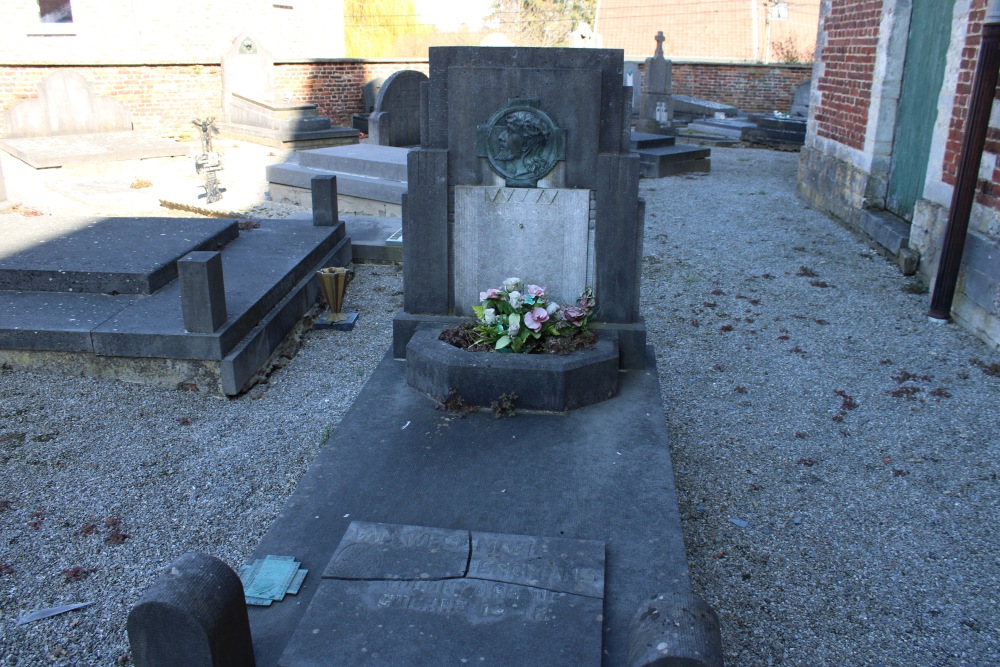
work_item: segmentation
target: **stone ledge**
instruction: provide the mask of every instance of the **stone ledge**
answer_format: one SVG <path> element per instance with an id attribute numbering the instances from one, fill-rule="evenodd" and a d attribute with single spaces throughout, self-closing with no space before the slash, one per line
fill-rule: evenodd
<path id="1" fill-rule="evenodd" d="M 521 409 L 561 412 L 604 401 L 616 395 L 618 390 L 618 337 L 616 331 L 602 331 L 594 348 L 565 355 L 538 355 L 469 352 L 438 340 L 442 328 L 426 324 L 418 327 L 406 347 L 407 384 L 433 397 L 446 396 L 453 387 L 467 403 L 487 407 L 504 393 L 517 394 L 516 408 Z"/>

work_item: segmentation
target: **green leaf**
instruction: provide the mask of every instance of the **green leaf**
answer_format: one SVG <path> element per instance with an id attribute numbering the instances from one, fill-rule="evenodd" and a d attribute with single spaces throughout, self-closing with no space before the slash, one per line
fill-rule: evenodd
<path id="1" fill-rule="evenodd" d="M 483 320 L 484 316 L 484 306 L 473 306 L 473 309 L 476 315 L 478 320 Z"/>
<path id="2" fill-rule="evenodd" d="M 495 347 L 495 349 L 501 349 L 510 345 L 512 341 L 510 337 L 506 335 L 504 335 L 497 340 Z"/>

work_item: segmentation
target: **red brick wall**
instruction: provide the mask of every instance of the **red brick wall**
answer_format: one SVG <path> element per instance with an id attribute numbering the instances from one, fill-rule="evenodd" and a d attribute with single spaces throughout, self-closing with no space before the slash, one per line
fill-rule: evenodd
<path id="1" fill-rule="evenodd" d="M 165 135 L 191 132 L 191 118 L 221 114 L 221 72 L 218 65 L 152 65 L 148 66 L 82 66 L 69 68 L 25 66 L 0 66 L 0 133 L 3 129 L 3 111 L 19 100 L 37 96 L 37 83 L 57 69 L 73 69 L 93 84 L 98 95 L 110 95 L 125 103 L 131 112 L 136 129 L 155 131 Z M 788 111 L 795 86 L 811 76 L 810 67 L 679 63 L 673 67 L 674 92 L 731 104 L 749 112 Z M 335 124 L 350 126 L 352 114 L 363 111 L 361 85 L 373 78 L 386 77 L 402 68 L 427 72 L 427 61 L 394 61 L 323 60 L 306 63 L 277 64 L 275 82 L 278 94 L 287 94 L 318 105 L 319 113 L 330 117 Z"/>
<path id="2" fill-rule="evenodd" d="M 221 71 L 219 65 L 166 65 L 162 66 L 96 66 L 64 67 L 0 66 L 0 132 L 5 131 L 3 112 L 17 101 L 37 97 L 37 84 L 57 70 L 72 70 L 77 72 L 93 85 L 96 95 L 111 96 L 123 103 L 131 112 L 135 129 L 171 134 L 189 130 L 193 118 L 221 114 Z"/>
<path id="3" fill-rule="evenodd" d="M 812 66 L 777 66 L 718 64 L 674 63 L 673 68 L 672 93 L 680 95 L 686 95 L 732 105 L 748 113 L 769 113 L 775 110 L 785 113 L 789 112 L 796 87 L 811 77 Z"/>
<path id="4" fill-rule="evenodd" d="M 351 115 L 363 112 L 363 100 L 361 86 L 375 78 L 386 78 L 396 71 L 405 69 L 416 70 L 428 74 L 428 62 L 387 62 L 334 61 L 312 63 L 279 65 L 276 69 L 275 84 L 278 92 L 286 92 L 301 100 L 316 104 L 320 114 L 330 117 L 335 125 L 351 126 Z"/>
<path id="5" fill-rule="evenodd" d="M 955 186 L 971 95 L 972 85 L 982 37 L 982 27 L 987 0 L 973 0 L 970 10 L 969 18 L 949 127 L 942 169 L 942 181 Z M 978 179 L 976 199 L 979 203 L 1000 210 L 1000 168 L 995 168 L 990 180 Z M 1000 129 L 989 127 L 984 152 L 1000 156 Z"/>
<path id="6" fill-rule="evenodd" d="M 819 57 L 825 67 L 823 77 L 815 84 L 822 95 L 822 100 L 815 112 L 817 135 L 860 150 L 864 145 L 882 7 L 882 0 L 841 0 L 833 4 L 820 29 L 826 32 L 826 44 Z"/>

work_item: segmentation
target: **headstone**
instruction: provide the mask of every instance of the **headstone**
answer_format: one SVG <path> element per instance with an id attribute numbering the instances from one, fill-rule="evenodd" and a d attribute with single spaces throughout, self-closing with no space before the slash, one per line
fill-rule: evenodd
<path id="1" fill-rule="evenodd" d="M 223 134 L 229 137 L 287 149 L 306 148 L 357 143 L 357 133 L 351 128 L 333 127 L 329 118 L 319 115 L 316 105 L 278 94 L 274 80 L 274 61 L 272 55 L 259 41 L 244 33 L 235 39 L 227 52 L 222 56 L 223 120 L 219 125 Z"/>
<path id="2" fill-rule="evenodd" d="M 252 667 L 255 663 L 253 648 L 242 583 L 237 575 L 221 560 L 204 554 L 187 553 L 173 562 L 131 610 L 127 622 L 127 632 L 134 664 L 143 667 Z"/>
<path id="3" fill-rule="evenodd" d="M 808 117 L 812 79 L 810 78 L 796 87 L 790 111 L 791 117 Z"/>
<path id="4" fill-rule="evenodd" d="M 368 119 L 370 141 L 378 145 L 402 147 L 417 145 L 420 141 L 420 85 L 427 80 L 427 76 L 421 72 L 412 70 L 404 70 L 393 73 L 379 88 L 374 108 Z"/>
<path id="5" fill-rule="evenodd" d="M 673 107 L 671 98 L 672 84 L 672 63 L 665 59 L 663 50 L 664 34 L 660 30 L 655 37 L 657 45 L 653 56 L 646 59 L 644 80 L 640 106 L 640 118 L 636 129 L 641 132 L 660 133 L 672 133 L 671 124 L 673 120 Z"/>
<path id="6" fill-rule="evenodd" d="M 233 94 L 261 102 L 273 102 L 277 94 L 274 82 L 274 61 L 270 51 L 247 33 L 236 38 L 221 59 L 223 98 L 223 119 L 229 121 L 233 118 Z"/>
<path id="7" fill-rule="evenodd" d="M 432 654 L 434 664 L 471 664 L 481 656 L 503 656 L 504 664 L 597 665 L 601 662 L 605 543 L 597 541 L 512 535 L 352 521 L 323 574 L 323 580 L 280 659 L 283 667 L 321 664 L 322 657 L 331 655 L 364 658 L 366 664 L 395 665 L 424 664 Z"/>
<path id="8" fill-rule="evenodd" d="M 5 118 L 6 138 L 11 139 L 128 131 L 133 129 L 131 114 L 123 104 L 110 97 L 98 96 L 90 83 L 74 70 L 60 70 L 50 75 L 38 85 L 38 97 L 17 102 L 6 111 Z"/>
<path id="9" fill-rule="evenodd" d="M 587 286 L 595 290 L 601 322 L 619 332 L 622 367 L 643 367 L 645 336 L 638 309 L 638 288 L 643 218 L 638 195 L 639 157 L 630 153 L 628 103 L 622 83 L 623 57 L 621 50 L 511 48 L 437 47 L 430 49 L 430 77 L 420 147 L 409 152 L 408 194 L 403 205 L 404 311 L 395 318 L 394 352 L 400 357 L 417 325 L 444 315 L 470 316 L 481 291 L 497 286 L 512 275 L 546 287 L 556 302 L 573 303 Z M 580 104 L 583 99 L 602 100 L 601 104 Z"/>

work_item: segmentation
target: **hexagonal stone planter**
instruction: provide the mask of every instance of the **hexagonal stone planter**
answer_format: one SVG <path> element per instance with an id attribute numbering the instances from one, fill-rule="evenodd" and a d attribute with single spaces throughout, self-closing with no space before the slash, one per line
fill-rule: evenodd
<path id="1" fill-rule="evenodd" d="M 433 397 L 446 396 L 453 387 L 465 402 L 479 406 L 488 406 L 503 394 L 517 394 L 516 408 L 529 410 L 564 411 L 600 402 L 616 395 L 618 387 L 618 341 L 616 331 L 599 331 L 596 345 L 591 349 L 563 355 L 469 352 L 439 340 L 441 329 L 433 325 L 421 325 L 413 335 L 406 347 L 407 379 L 409 385 Z"/>

